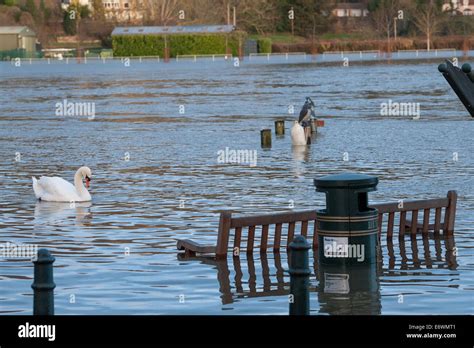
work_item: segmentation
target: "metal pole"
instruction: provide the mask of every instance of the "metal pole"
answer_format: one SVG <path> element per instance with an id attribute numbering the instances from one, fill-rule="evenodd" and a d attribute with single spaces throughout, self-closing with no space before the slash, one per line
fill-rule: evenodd
<path id="1" fill-rule="evenodd" d="M 309 291 L 309 279 L 310 273 L 308 251 L 311 247 L 304 236 L 300 235 L 295 237 L 289 246 L 290 258 L 289 266 L 290 282 L 290 294 L 289 315 L 309 315 L 310 310 Z"/>
<path id="2" fill-rule="evenodd" d="M 294 35 L 294 10 L 292 6 L 291 8 L 292 13 L 291 24 L 291 31 L 293 37 Z"/>
<path id="3" fill-rule="evenodd" d="M 34 290 L 33 311 L 33 315 L 54 315 L 54 292 L 55 284 L 53 278 L 53 264 L 55 259 L 47 249 L 40 249 L 37 255 L 37 259 L 33 261 L 34 265 L 34 280 L 31 286 Z"/>
<path id="4" fill-rule="evenodd" d="M 394 20 L 394 39 L 396 43 L 397 40 L 397 19 L 399 18 L 395 17 Z"/>

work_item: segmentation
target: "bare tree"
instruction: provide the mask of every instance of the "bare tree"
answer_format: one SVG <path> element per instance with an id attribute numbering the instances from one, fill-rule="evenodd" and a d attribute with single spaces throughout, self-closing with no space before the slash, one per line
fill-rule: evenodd
<path id="1" fill-rule="evenodd" d="M 177 19 L 177 15 L 179 0 L 145 0 L 143 4 L 145 8 L 145 11 L 148 22 L 159 25 L 168 25 L 173 23 Z"/>
<path id="2" fill-rule="evenodd" d="M 419 31 L 426 35 L 426 40 L 427 50 L 429 51 L 431 47 L 432 36 L 438 33 L 443 17 L 442 4 L 440 1 L 430 0 L 424 1 L 417 1 L 413 15 L 413 22 Z"/>
<path id="3" fill-rule="evenodd" d="M 386 35 L 389 48 L 390 48 L 390 35 L 393 30 L 395 21 L 394 19 L 397 15 L 400 8 L 400 0 L 379 0 L 377 1 L 372 1 L 369 6 L 370 14 L 376 28 L 381 34 Z"/>
<path id="4" fill-rule="evenodd" d="M 278 7 L 274 0 L 261 0 L 257 1 L 253 0 L 240 0 L 237 9 L 239 16 L 239 27 L 250 32 L 256 32 L 259 34 L 263 34 L 275 31 L 278 18 L 279 20 Z"/>

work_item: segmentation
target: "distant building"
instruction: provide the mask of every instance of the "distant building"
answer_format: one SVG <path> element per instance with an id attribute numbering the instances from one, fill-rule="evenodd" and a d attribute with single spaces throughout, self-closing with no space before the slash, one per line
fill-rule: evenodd
<path id="1" fill-rule="evenodd" d="M 171 57 L 177 57 L 181 55 L 222 55 L 227 60 L 227 55 L 236 56 L 242 54 L 242 45 L 245 40 L 245 32 L 236 31 L 234 26 L 230 25 L 194 25 L 190 26 L 139 26 L 117 27 L 111 33 L 113 46 L 114 56 L 123 56 L 127 57 L 136 56 L 158 56 L 163 57 L 165 61 Z M 139 40 L 143 40 L 155 44 L 141 45 L 130 44 L 136 42 L 135 37 Z M 171 35 L 173 39 L 167 40 Z M 149 41 L 144 38 L 149 37 Z"/>
<path id="2" fill-rule="evenodd" d="M 92 0 L 61 0 L 61 8 L 62 6 L 63 10 L 67 10 L 68 9 L 70 5 L 75 3 L 80 5 L 83 6 L 87 6 L 91 11 L 93 7 L 92 4 Z"/>
<path id="3" fill-rule="evenodd" d="M 112 36 L 121 35 L 168 35 L 191 34 L 215 34 L 230 33 L 235 30 L 235 27 L 231 25 L 195 25 L 191 26 L 151 26 L 121 27 L 117 27 L 112 31 Z"/>
<path id="4" fill-rule="evenodd" d="M 474 15 L 474 0 L 445 0 L 445 2 L 443 6 L 443 11 L 449 11 L 453 13 L 455 15 L 470 15 L 468 16 Z"/>
<path id="5" fill-rule="evenodd" d="M 143 0 L 101 0 L 104 10 L 106 20 L 110 21 L 119 22 L 137 22 L 143 20 L 144 16 L 144 11 Z M 61 5 L 64 10 L 68 9 L 70 5 L 74 4 L 78 4 L 82 6 L 87 6 L 92 12 L 94 9 L 92 0 L 61 0 Z"/>
<path id="6" fill-rule="evenodd" d="M 138 0 L 102 0 L 105 12 L 105 18 L 110 21 L 121 22 L 128 22 L 135 23 L 143 20 L 145 13 L 144 13 L 142 1 Z"/>
<path id="7" fill-rule="evenodd" d="M 337 3 L 335 9 L 334 7 L 333 14 L 337 17 L 366 17 L 369 13 L 368 7 L 366 1 L 352 1 L 348 0 L 343 2 Z"/>
<path id="8" fill-rule="evenodd" d="M 23 49 L 28 53 L 32 53 L 36 52 L 36 47 L 37 37 L 35 32 L 29 28 L 25 26 L 0 26 L 0 51 L 6 51 Z"/>

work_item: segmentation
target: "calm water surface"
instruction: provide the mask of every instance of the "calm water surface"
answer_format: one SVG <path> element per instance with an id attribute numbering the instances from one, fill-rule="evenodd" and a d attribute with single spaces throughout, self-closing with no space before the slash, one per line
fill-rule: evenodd
<path id="1" fill-rule="evenodd" d="M 440 238 L 389 243 L 382 237 L 382 263 L 375 269 L 350 271 L 352 292 L 338 291 L 315 262 L 311 282 L 311 314 L 465 314 L 474 312 L 473 248 L 474 168 L 474 123 L 433 63 L 353 66 L 348 68 L 307 64 L 243 64 L 237 68 L 230 63 L 177 63 L 135 62 L 127 69 L 118 61 L 91 64 L 37 63 L 16 68 L 8 63 L 0 63 L 1 92 L 0 97 L 0 243 L 34 244 L 50 249 L 55 254 L 56 310 L 57 314 L 288 314 L 288 283 L 286 254 L 247 257 L 218 263 L 208 259 L 182 260 L 176 252 L 176 239 L 187 238 L 210 244 L 216 240 L 219 210 L 231 209 L 236 213 L 264 213 L 288 210 L 292 202 L 296 211 L 324 207 L 324 196 L 313 189 L 313 178 L 346 170 L 379 176 L 378 191 L 370 194 L 371 202 L 442 197 L 451 189 L 458 190 L 459 198 L 454 241 Z M 75 171 L 84 164 L 93 169 L 92 204 L 65 204 L 36 202 L 31 185 L 31 176 L 58 175 L 72 182 Z M 0 259 L 0 314 L 32 314 L 32 264 L 28 259 Z M 288 127 L 296 115 L 288 115 L 288 105 L 294 105 L 297 113 L 306 96 L 312 96 L 326 125 L 307 150 L 292 150 Z M 380 116 L 380 103 L 391 101 L 421 103 L 421 119 Z M 242 164 L 219 164 L 216 153 L 224 148 L 258 150 L 257 167 Z M 90 121 L 86 116 L 56 116 L 56 103 L 66 100 L 73 102 L 95 102 L 96 118 Z M 274 119 L 286 117 L 287 135 L 273 140 L 272 150 L 260 150 L 259 130 L 273 127 Z M 350 159 L 343 161 L 344 152 Z"/>

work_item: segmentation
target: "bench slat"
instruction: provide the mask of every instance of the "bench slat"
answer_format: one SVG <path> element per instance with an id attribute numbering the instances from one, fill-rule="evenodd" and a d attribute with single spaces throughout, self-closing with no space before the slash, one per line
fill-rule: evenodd
<path id="1" fill-rule="evenodd" d="M 236 228 L 235 227 L 234 245 L 233 249 L 235 250 L 236 247 L 239 252 L 240 255 L 241 240 L 242 228 L 240 227 Z"/>
<path id="2" fill-rule="evenodd" d="M 388 219 L 387 234 L 387 238 L 391 239 L 393 237 L 394 223 L 395 217 L 395 213 L 390 211 Z"/>
<path id="3" fill-rule="evenodd" d="M 318 249 L 319 245 L 318 233 L 317 226 L 317 221 L 315 221 L 314 224 L 313 241 L 313 249 Z"/>
<path id="4" fill-rule="evenodd" d="M 269 225 L 263 225 L 262 228 L 262 233 L 260 249 L 261 252 L 266 252 L 267 248 L 268 240 L 268 235 Z"/>
<path id="5" fill-rule="evenodd" d="M 415 211 L 412 211 L 411 229 L 411 234 L 412 236 L 416 235 L 417 231 L 418 219 L 418 210 L 414 210 Z"/>
<path id="6" fill-rule="evenodd" d="M 405 233 L 406 225 L 406 211 L 401 211 L 400 214 L 400 218 L 399 233 L 399 237 L 404 237 Z"/>
<path id="7" fill-rule="evenodd" d="M 253 252 L 254 244 L 255 230 L 255 226 L 249 226 L 248 230 L 247 249 L 247 253 L 251 253 Z"/>
<path id="8" fill-rule="evenodd" d="M 180 250 L 184 250 L 193 253 L 215 253 L 216 251 L 216 246 L 208 245 L 203 245 L 198 243 L 191 240 L 178 240 L 177 245 L 177 249 Z"/>
<path id="9" fill-rule="evenodd" d="M 287 244 L 287 248 L 288 248 L 290 243 L 292 242 L 294 238 L 295 226 L 295 222 L 290 222 L 288 225 L 288 231 Z"/>
<path id="10" fill-rule="evenodd" d="M 434 231 L 435 233 L 439 233 L 440 231 L 441 212 L 441 208 L 436 208 L 435 212 L 435 216 Z"/>
<path id="11" fill-rule="evenodd" d="M 429 227 L 429 223 L 430 209 L 425 209 L 423 215 L 423 221 L 422 234 L 426 235 L 427 234 L 428 234 Z"/>
<path id="12" fill-rule="evenodd" d="M 279 223 L 275 225 L 274 245 L 273 249 L 276 251 L 279 251 L 281 244 L 281 239 L 282 223 Z"/>
<path id="13" fill-rule="evenodd" d="M 308 221 L 302 221 L 301 228 L 301 236 L 302 234 L 305 238 L 307 237 L 308 225 Z"/>
<path id="14" fill-rule="evenodd" d="M 449 203 L 449 198 L 440 198 L 436 199 L 432 199 L 413 201 L 403 201 L 403 208 L 399 208 L 397 203 L 388 203 L 374 204 L 369 206 L 369 207 L 378 209 L 379 213 L 399 212 L 406 211 L 420 210 L 430 208 L 447 207 Z"/>
<path id="15" fill-rule="evenodd" d="M 255 215 L 257 216 L 240 217 L 232 218 L 231 224 L 231 228 L 264 225 L 272 225 L 280 223 L 287 223 L 294 222 L 316 220 L 316 210 L 312 210 L 310 211 L 290 212 L 286 212 L 275 214 Z"/>

